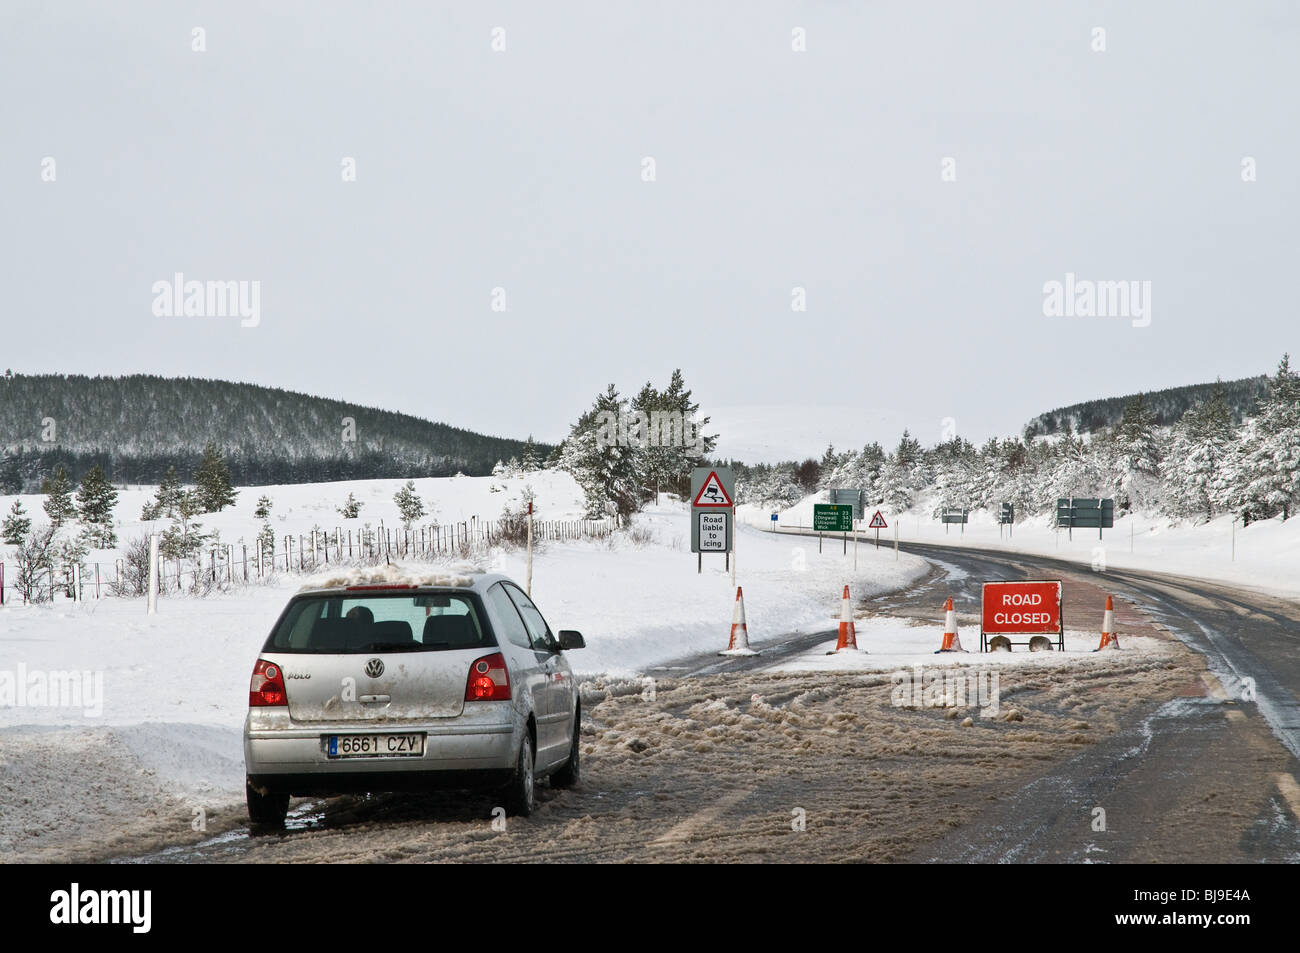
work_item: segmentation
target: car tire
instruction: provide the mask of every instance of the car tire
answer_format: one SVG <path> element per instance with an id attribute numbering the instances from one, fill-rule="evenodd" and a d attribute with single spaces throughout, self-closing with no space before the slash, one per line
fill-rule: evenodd
<path id="1" fill-rule="evenodd" d="M 253 825 L 261 827 L 282 828 L 286 817 L 289 799 L 289 793 L 268 790 L 264 793 L 258 793 L 250 779 L 246 781 L 246 796 L 249 818 Z"/>
<path id="2" fill-rule="evenodd" d="M 525 733 L 521 743 L 514 776 L 507 791 L 507 810 L 511 815 L 525 817 L 530 816 L 536 805 L 536 784 L 534 751 L 531 736 Z"/>
<path id="3" fill-rule="evenodd" d="M 551 777 L 551 786 L 557 788 L 570 788 L 575 786 L 580 778 L 580 719 L 575 712 L 573 736 L 569 756 L 564 766 Z"/>

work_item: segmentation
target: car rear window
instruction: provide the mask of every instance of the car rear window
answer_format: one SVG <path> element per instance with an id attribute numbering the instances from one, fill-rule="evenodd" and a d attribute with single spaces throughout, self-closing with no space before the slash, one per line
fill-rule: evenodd
<path id="1" fill-rule="evenodd" d="M 305 596 L 292 602 L 266 644 L 264 651 L 329 654 L 358 654 L 388 652 L 478 649 L 496 644 L 489 630 L 483 625 L 474 597 L 463 593 L 377 593 L 359 592 L 325 596 Z"/>

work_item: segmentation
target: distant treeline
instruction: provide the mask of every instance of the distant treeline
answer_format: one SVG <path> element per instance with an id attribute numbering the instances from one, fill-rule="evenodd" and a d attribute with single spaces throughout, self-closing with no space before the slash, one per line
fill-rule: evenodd
<path id="1" fill-rule="evenodd" d="M 1225 382 L 1195 384 L 1142 393 L 1156 426 L 1171 426 L 1183 417 L 1188 410 L 1209 400 L 1217 387 L 1221 387 L 1224 400 L 1235 424 L 1252 414 L 1260 398 L 1267 389 L 1268 375 L 1262 375 Z M 1048 411 L 1032 419 L 1025 428 L 1025 435 L 1034 437 L 1057 434 L 1068 430 L 1082 435 L 1115 426 L 1122 419 L 1125 409 L 1138 395 L 1131 395 L 1091 400 Z"/>
<path id="2" fill-rule="evenodd" d="M 488 474 L 497 461 L 525 455 L 527 441 L 488 436 L 408 415 L 262 386 L 211 380 L 137 375 L 114 377 L 6 374 L 0 378 L 0 493 L 35 492 L 42 479 L 61 463 L 75 481 L 98 464 L 115 483 L 157 483 L 173 465 L 181 475 L 195 471 L 207 441 L 220 445 L 236 483 L 251 485 L 356 479 Z M 533 453 L 544 456 L 552 447 L 536 443 Z"/>

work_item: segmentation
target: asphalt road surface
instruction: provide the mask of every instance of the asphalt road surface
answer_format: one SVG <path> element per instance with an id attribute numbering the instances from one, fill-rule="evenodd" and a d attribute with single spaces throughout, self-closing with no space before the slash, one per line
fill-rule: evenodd
<path id="1" fill-rule="evenodd" d="M 115 859 L 140 862 L 503 861 L 620 861 L 1205 862 L 1300 862 L 1300 705 L 1300 605 L 1265 593 L 1155 573 L 1115 570 L 1098 573 L 1060 560 L 957 546 L 901 545 L 933 563 L 929 575 L 906 590 L 865 601 L 862 610 L 941 622 L 944 600 L 951 595 L 963 625 L 978 621 L 981 582 L 999 579 L 1061 578 L 1067 628 L 1099 630 L 1106 594 L 1114 595 L 1119 636 L 1149 634 L 1168 639 L 1178 658 L 1168 662 L 1108 653 L 1108 667 L 1047 677 L 1007 674 L 1003 696 L 1027 715 L 1024 723 L 990 723 L 963 730 L 941 713 L 891 708 L 887 676 L 767 674 L 773 663 L 833 638 L 834 629 L 759 642 L 763 655 L 733 660 L 706 653 L 652 669 L 658 693 L 647 700 L 638 683 L 597 687 L 586 701 L 583 781 L 575 791 L 544 792 L 544 805 L 531 819 L 510 819 L 508 833 L 491 828 L 492 796 L 375 796 L 313 800 L 297 804 L 286 833 L 256 837 L 238 820 L 201 840 Z"/>

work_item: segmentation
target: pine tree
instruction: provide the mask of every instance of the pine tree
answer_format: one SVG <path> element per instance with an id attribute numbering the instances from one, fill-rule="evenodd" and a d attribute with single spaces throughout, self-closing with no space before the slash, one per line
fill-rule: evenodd
<path id="1" fill-rule="evenodd" d="M 1243 430 L 1250 440 L 1243 459 L 1237 461 L 1238 488 L 1233 494 L 1235 505 L 1246 519 L 1256 520 L 1280 514 L 1284 521 L 1294 512 L 1300 500 L 1300 378 L 1289 367 L 1289 355 L 1284 355 L 1275 376 L 1269 381 L 1268 388 L 1251 427 Z"/>
<path id="2" fill-rule="evenodd" d="M 41 493 L 48 495 L 43 507 L 53 526 L 56 530 L 75 517 L 76 512 L 72 499 L 72 485 L 63 466 L 58 464 L 52 477 L 48 477 L 42 482 Z"/>
<path id="3" fill-rule="evenodd" d="M 202 530 L 201 524 L 193 521 L 193 517 L 205 511 L 196 490 L 183 490 L 177 504 L 172 526 L 162 534 L 160 541 L 160 554 L 167 559 L 176 560 L 195 557 L 201 552 L 204 542 L 208 537 Z"/>
<path id="4" fill-rule="evenodd" d="M 113 523 L 114 509 L 118 495 L 117 491 L 108 480 L 101 466 L 95 465 L 84 476 L 77 494 L 77 508 L 80 519 L 86 528 L 89 542 L 99 549 L 109 549 L 117 545 Z"/>
<path id="5" fill-rule="evenodd" d="M 361 501 L 356 500 L 355 495 L 350 492 L 348 497 L 344 504 L 337 509 L 343 519 L 355 519 L 359 517 L 359 511 L 362 505 Z"/>
<path id="6" fill-rule="evenodd" d="M 521 468 L 523 472 L 528 473 L 539 469 L 540 463 L 537 448 L 533 438 L 529 433 L 521 458 Z"/>
<path id="7" fill-rule="evenodd" d="M 1113 451 L 1114 467 L 1112 484 L 1116 497 L 1116 505 L 1121 514 L 1156 502 L 1161 456 L 1161 449 L 1155 433 L 1155 421 L 1144 394 L 1137 394 L 1126 406 L 1121 420 L 1109 434 L 1109 448 Z"/>
<path id="8" fill-rule="evenodd" d="M 264 558 L 270 562 L 270 570 L 274 571 L 275 544 L 276 540 L 275 534 L 269 522 L 265 522 L 262 527 L 258 535 L 257 540 L 263 554 Z"/>
<path id="9" fill-rule="evenodd" d="M 1206 402 L 1187 411 L 1173 429 L 1163 472 L 1165 490 L 1164 509 L 1171 515 L 1181 517 L 1195 517 L 1204 522 L 1211 520 L 1224 497 L 1224 478 L 1230 461 L 1231 445 L 1231 412 L 1227 405 L 1224 389 L 1219 384 Z"/>
<path id="10" fill-rule="evenodd" d="M 269 519 L 273 505 L 269 496 L 263 495 L 258 500 L 254 515 L 256 519 L 265 520 Z"/>
<path id="11" fill-rule="evenodd" d="M 5 544 L 18 546 L 22 545 L 31 528 L 32 523 L 25 511 L 20 500 L 15 500 L 8 514 L 0 526 L 0 538 Z"/>
<path id="12" fill-rule="evenodd" d="M 689 491 L 691 471 L 715 449 L 718 435 L 705 433 L 711 421 L 710 416 L 699 416 L 699 403 L 692 400 L 692 391 L 686 388 L 681 370 L 674 369 L 667 388 L 660 394 L 657 403 L 660 409 L 679 416 L 682 423 L 682 441 L 667 458 L 671 461 L 673 488 L 681 495 Z"/>
<path id="13" fill-rule="evenodd" d="M 398 508 L 401 520 L 408 531 L 413 524 L 425 515 L 425 508 L 423 503 L 416 493 L 414 482 L 409 479 L 404 486 L 395 494 L 394 501 Z"/>
<path id="14" fill-rule="evenodd" d="M 92 535 L 92 530 L 88 527 L 76 537 L 59 539 L 53 550 L 53 567 L 60 578 L 60 584 L 65 594 L 70 598 L 75 598 L 75 573 L 79 570 L 84 573 L 86 556 L 96 540 Z"/>
<path id="15" fill-rule="evenodd" d="M 15 495 L 23 492 L 23 482 L 19 457 L 10 453 L 6 448 L 0 446 L 0 495 Z"/>
<path id="16" fill-rule="evenodd" d="M 911 436 L 909 431 L 905 428 L 895 453 L 896 461 L 900 467 L 913 468 L 920 464 L 923 452 L 919 440 Z"/>
<path id="17" fill-rule="evenodd" d="M 662 486 L 676 487 L 683 447 L 686 438 L 685 427 L 681 426 L 680 409 L 671 405 L 668 395 L 659 393 L 648 380 L 629 404 L 634 417 L 644 415 L 645 428 L 629 426 L 629 442 L 638 460 L 635 468 L 645 482 L 647 491 L 657 500 Z"/>
<path id="18" fill-rule="evenodd" d="M 203 513 L 219 512 L 226 506 L 235 504 L 237 493 L 234 489 L 230 472 L 221 452 L 213 442 L 208 442 L 205 447 L 202 458 L 194 478 L 199 504 Z"/>
<path id="19" fill-rule="evenodd" d="M 159 485 L 155 495 L 156 507 L 156 512 L 169 518 L 173 517 L 181 497 L 182 487 L 174 466 L 170 466 Z"/>
<path id="20" fill-rule="evenodd" d="M 636 468 L 636 450 L 618 439 L 618 423 L 623 417 L 626 406 L 611 383 L 597 398 L 593 407 L 584 413 L 572 427 L 559 463 L 560 467 L 571 472 L 584 492 L 587 517 L 602 518 L 609 507 L 625 518 L 638 510 L 641 503 L 641 483 Z"/>

